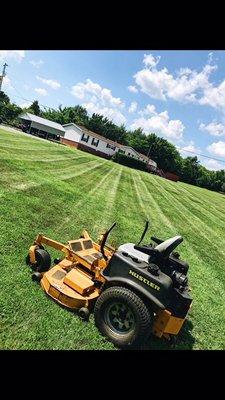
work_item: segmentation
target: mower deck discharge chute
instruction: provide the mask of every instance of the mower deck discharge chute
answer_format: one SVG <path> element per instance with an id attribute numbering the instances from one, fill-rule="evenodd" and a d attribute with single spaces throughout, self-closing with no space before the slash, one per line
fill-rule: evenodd
<path id="1" fill-rule="evenodd" d="M 170 337 L 178 334 L 186 318 L 192 302 L 189 292 L 187 273 L 189 268 L 188 264 L 180 259 L 175 249 L 184 239 L 179 235 L 165 241 L 152 237 L 154 244 L 140 245 L 148 228 L 148 221 L 138 245 L 131 243 L 123 244 L 116 249 L 106 244 L 107 238 L 114 225 L 101 236 L 98 242 L 93 241 L 85 229 L 79 239 L 69 241 L 66 245 L 39 234 L 30 249 L 26 260 L 33 270 L 32 279 L 39 282 L 46 293 L 62 305 L 72 310 L 77 310 L 82 319 L 88 319 L 90 311 L 94 309 L 95 324 L 103 335 L 120 348 L 137 347 L 147 339 L 151 333 L 159 337 Z M 55 265 L 51 267 L 51 261 L 50 254 L 44 249 L 43 245 L 47 245 L 64 253 L 64 258 L 54 260 Z"/>

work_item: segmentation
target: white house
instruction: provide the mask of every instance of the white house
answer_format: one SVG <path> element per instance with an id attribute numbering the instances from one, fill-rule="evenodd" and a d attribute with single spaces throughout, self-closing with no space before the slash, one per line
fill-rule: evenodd
<path id="1" fill-rule="evenodd" d="M 64 143 L 81 149 L 104 157 L 109 158 L 119 149 L 119 144 L 104 137 L 96 133 L 91 131 L 84 127 L 73 123 L 62 125 L 65 130 L 65 136 L 60 140 Z"/>
<path id="2" fill-rule="evenodd" d="M 61 139 L 62 143 L 78 148 L 91 153 L 99 155 L 106 158 L 110 158 L 117 152 L 119 152 L 129 156 L 147 163 L 151 168 L 151 170 L 156 170 L 157 164 L 146 156 L 139 153 L 134 149 L 132 147 L 123 145 L 106 138 L 82 126 L 73 123 L 62 125 L 65 130 L 65 135 Z"/>

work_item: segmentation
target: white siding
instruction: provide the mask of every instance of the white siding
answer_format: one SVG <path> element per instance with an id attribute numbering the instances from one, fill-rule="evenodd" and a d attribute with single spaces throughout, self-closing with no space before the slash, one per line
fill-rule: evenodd
<path id="1" fill-rule="evenodd" d="M 75 142 L 80 142 L 82 135 L 82 131 L 74 126 L 72 125 L 68 125 L 70 126 L 64 126 L 65 132 L 64 138 Z"/>
<path id="2" fill-rule="evenodd" d="M 133 154 L 133 158 L 139 159 L 140 158 L 138 154 L 130 147 L 125 146 L 121 146 L 120 149 L 125 152 L 124 154 L 128 156 L 132 157 Z"/>
<path id="3" fill-rule="evenodd" d="M 91 148 L 104 153 L 105 154 L 109 155 L 113 155 L 114 154 L 116 150 L 111 149 L 108 147 L 107 146 L 107 142 L 101 139 L 99 139 L 93 136 L 89 135 L 89 139 L 88 142 L 82 141 L 81 139 L 80 143 L 85 145 Z M 92 145 L 92 142 L 93 138 L 95 142 L 98 141 L 98 146 Z M 86 138 L 86 134 L 85 132 L 85 136 Z"/>

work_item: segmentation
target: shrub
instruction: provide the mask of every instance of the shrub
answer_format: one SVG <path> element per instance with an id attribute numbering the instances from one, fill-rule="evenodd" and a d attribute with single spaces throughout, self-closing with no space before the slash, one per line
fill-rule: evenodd
<path id="1" fill-rule="evenodd" d="M 147 171 L 147 164 L 140 160 L 133 158 L 130 157 L 124 154 L 118 153 L 117 151 L 117 153 L 113 155 L 112 159 L 113 161 L 123 165 L 127 166 L 131 168 Z"/>

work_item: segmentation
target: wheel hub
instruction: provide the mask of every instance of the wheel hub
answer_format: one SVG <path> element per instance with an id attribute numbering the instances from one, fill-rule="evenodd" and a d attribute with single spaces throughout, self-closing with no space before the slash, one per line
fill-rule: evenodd
<path id="1" fill-rule="evenodd" d="M 134 329 L 134 315 L 130 308 L 126 305 L 122 303 L 117 302 L 113 302 L 112 304 L 107 307 L 105 314 L 105 320 L 108 325 L 113 332 L 121 334 L 126 334 Z"/>

